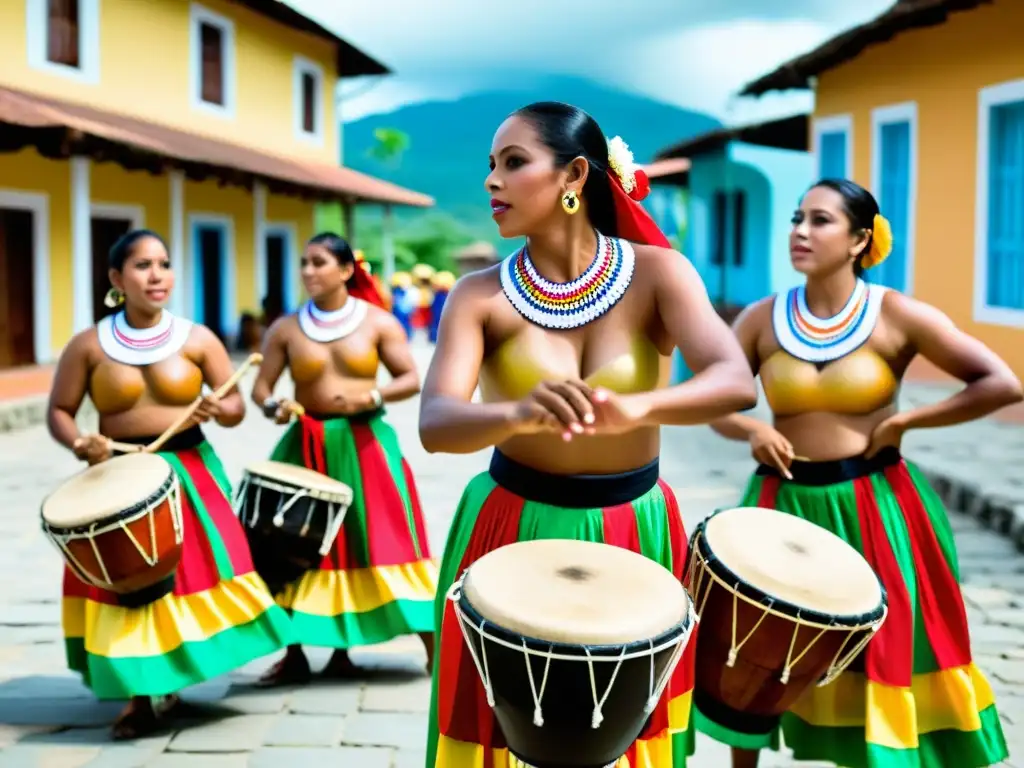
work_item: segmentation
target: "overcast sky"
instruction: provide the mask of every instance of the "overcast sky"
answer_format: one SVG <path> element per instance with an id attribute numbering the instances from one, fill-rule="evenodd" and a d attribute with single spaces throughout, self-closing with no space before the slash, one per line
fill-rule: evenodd
<path id="1" fill-rule="evenodd" d="M 676 104 L 708 112 L 730 123 L 810 107 L 808 94 L 775 95 L 756 100 L 730 100 L 731 94 L 744 83 L 793 56 L 810 49 L 845 28 L 874 17 L 893 4 L 893 0 L 559 0 L 519 0 L 506 4 L 476 0 L 285 0 L 390 67 L 397 74 L 370 82 L 343 83 L 343 119 L 349 120 L 423 100 L 454 98 L 472 91 L 507 85 L 523 72 L 584 76 Z"/>

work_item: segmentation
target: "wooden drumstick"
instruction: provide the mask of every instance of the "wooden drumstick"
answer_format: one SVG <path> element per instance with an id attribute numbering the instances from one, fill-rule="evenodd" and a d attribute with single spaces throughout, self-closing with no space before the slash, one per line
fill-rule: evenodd
<path id="1" fill-rule="evenodd" d="M 111 450 L 120 453 L 132 453 L 141 452 L 144 450 L 144 446 L 139 444 L 129 444 L 108 439 L 108 444 Z"/>
<path id="2" fill-rule="evenodd" d="M 184 426 L 192 417 L 205 397 L 199 396 L 183 415 L 155 440 L 146 446 L 143 450 L 151 453 L 156 452 Z M 262 362 L 263 356 L 259 353 L 253 353 L 233 374 L 226 382 L 213 393 L 216 398 L 224 398 L 239 382 L 241 378 L 250 367 Z"/>
<path id="3" fill-rule="evenodd" d="M 301 404 L 294 402 L 288 402 L 287 408 L 294 416 L 299 417 L 305 415 L 305 408 Z"/>

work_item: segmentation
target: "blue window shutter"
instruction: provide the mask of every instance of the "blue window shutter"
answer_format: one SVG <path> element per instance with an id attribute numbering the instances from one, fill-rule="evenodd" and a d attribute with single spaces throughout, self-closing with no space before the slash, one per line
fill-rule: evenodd
<path id="1" fill-rule="evenodd" d="M 888 259 L 869 273 L 871 281 L 902 291 L 906 291 L 907 259 L 910 207 L 910 190 L 911 126 L 909 120 L 882 125 L 880 133 L 880 146 L 876 149 L 880 154 L 879 204 L 883 215 L 889 220 L 893 234 L 893 250 Z"/>
<path id="2" fill-rule="evenodd" d="M 845 131 L 835 131 L 821 134 L 819 140 L 819 177 L 824 178 L 846 178 L 847 135 Z"/>
<path id="3" fill-rule="evenodd" d="M 988 222 L 986 303 L 991 307 L 1024 310 L 1024 101 L 993 107 L 990 116 L 989 157 L 989 199 Z"/>

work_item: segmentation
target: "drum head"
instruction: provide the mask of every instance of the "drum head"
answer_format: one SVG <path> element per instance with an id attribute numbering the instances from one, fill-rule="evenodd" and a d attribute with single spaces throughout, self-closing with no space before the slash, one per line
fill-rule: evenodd
<path id="1" fill-rule="evenodd" d="M 774 510 L 756 507 L 741 507 L 722 511 L 707 519 L 704 534 L 713 556 L 737 577 L 769 597 L 784 601 L 794 606 L 829 616 L 859 617 L 877 612 L 883 601 L 882 589 L 878 578 L 862 555 L 846 542 L 826 529 L 795 516 Z"/>
<path id="2" fill-rule="evenodd" d="M 688 614 L 689 597 L 679 581 L 663 566 L 638 554 L 616 546 L 572 540 L 538 540 L 507 545 L 485 555 L 470 566 L 463 585 L 463 594 L 482 618 L 505 629 L 543 641 L 584 645 L 616 645 L 655 638 L 682 622 Z"/>
<path id="3" fill-rule="evenodd" d="M 279 462 L 266 460 L 247 465 L 246 470 L 250 475 L 264 478 L 284 484 L 314 491 L 321 497 L 332 497 L 339 503 L 346 503 L 351 500 L 352 492 L 349 486 L 319 472 L 300 466 Z"/>
<path id="4" fill-rule="evenodd" d="M 173 471 L 170 464 L 162 457 L 153 453 L 135 453 L 115 457 L 86 469 L 66 481 L 44 500 L 41 512 L 43 520 L 53 528 L 72 529 L 90 525 L 98 521 L 111 518 L 138 506 L 159 492 L 171 477 Z"/>

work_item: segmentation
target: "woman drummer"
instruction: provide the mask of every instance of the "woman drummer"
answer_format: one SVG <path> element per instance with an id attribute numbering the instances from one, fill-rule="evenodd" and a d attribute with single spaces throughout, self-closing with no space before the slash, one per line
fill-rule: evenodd
<path id="1" fill-rule="evenodd" d="M 462 768 L 512 765 L 478 679 L 460 629 L 445 593 L 464 568 L 489 551 L 516 541 L 549 538 L 592 540 L 629 548 L 661 563 L 682 579 L 687 547 L 681 516 L 670 487 L 658 478 L 659 425 L 701 423 L 756 403 L 755 383 L 727 326 L 716 316 L 696 271 L 668 242 L 639 204 L 650 188 L 620 138 L 609 143 L 593 118 L 574 106 L 548 102 L 526 106 L 505 120 L 494 137 L 486 186 L 502 237 L 526 237 L 526 246 L 497 266 L 462 277 L 448 297 L 422 399 L 419 434 L 427 451 L 467 455 L 494 446 L 490 470 L 472 479 L 455 514 L 442 564 L 436 611 L 440 637 L 439 663 L 434 672 L 427 768 Z M 687 723 L 694 662 L 686 657 L 644 732 L 627 754 L 631 768 L 682 766 L 693 746 Z M 678 347 L 697 375 L 683 386 L 665 387 L 671 352 Z M 479 383 L 483 402 L 471 401 Z"/>
<path id="2" fill-rule="evenodd" d="M 741 504 L 785 510 L 833 531 L 864 554 L 887 590 L 889 614 L 859 665 L 825 688 L 812 688 L 781 721 L 786 743 L 800 760 L 825 760 L 853 768 L 911 765 L 927 768 L 975 768 L 999 763 L 1008 755 L 990 686 L 973 662 L 952 533 L 941 502 L 919 470 L 900 456 L 900 442 L 907 430 L 948 426 L 979 418 L 1023 398 L 1020 382 L 997 355 L 958 329 L 937 309 L 900 293 L 865 281 L 864 272 L 884 261 L 892 248 L 892 236 L 873 196 L 851 180 L 823 180 L 807 192 L 793 218 L 790 247 L 793 266 L 807 277 L 803 286 L 749 306 L 736 320 L 735 331 L 754 372 L 759 372 L 775 426 L 736 413 L 712 424 L 723 436 L 749 442 L 759 465 Z M 914 357 L 921 356 L 968 385 L 944 402 L 898 412 L 898 387 Z M 758 735 L 732 733 L 696 713 L 698 728 L 734 747 L 735 768 L 757 766 L 757 749 L 775 745 L 778 731 Z"/>
<path id="3" fill-rule="evenodd" d="M 308 680 L 311 671 L 301 645 L 336 648 L 323 674 L 346 677 L 356 673 L 346 649 L 383 642 L 406 634 L 419 634 L 426 648 L 428 667 L 433 663 L 433 603 L 437 567 L 431 556 L 414 478 L 400 450 L 395 430 L 384 419 L 384 404 L 404 401 L 419 393 L 420 383 L 405 332 L 399 322 L 384 307 L 369 274 L 356 261 L 351 247 L 337 235 L 326 233 L 313 237 L 302 258 L 302 279 L 310 298 L 298 311 L 273 325 L 264 344 L 264 359 L 251 396 L 267 416 L 286 424 L 300 408 L 304 412 L 284 434 L 270 458 L 318 470 L 351 487 L 354 497 L 335 545 L 318 570 L 310 571 L 279 595 L 279 603 L 291 611 L 296 642 L 263 680 L 267 683 L 293 683 Z M 274 387 L 286 367 L 295 385 L 295 400 L 271 400 Z M 376 385 L 381 362 L 392 377 L 386 387 Z"/>
<path id="4" fill-rule="evenodd" d="M 231 510 L 229 482 L 219 459 L 198 425 L 212 420 L 225 427 L 235 427 L 244 417 L 244 400 L 236 391 L 220 399 L 208 394 L 184 430 L 177 433 L 158 453 L 168 461 L 180 480 L 184 538 L 173 591 L 154 601 L 130 600 L 83 583 L 67 569 L 64 580 L 63 621 L 69 664 L 100 699 L 131 699 L 114 725 L 114 738 L 136 738 L 158 725 L 151 697 L 171 696 L 186 687 L 227 672 L 283 648 L 291 640 L 287 617 L 254 571 L 242 528 Z M 175 316 L 165 308 L 174 286 L 174 272 L 162 237 L 147 230 L 134 230 L 121 237 L 110 251 L 109 274 L 113 286 L 105 299 L 108 307 L 121 309 L 74 337 L 60 356 L 47 410 L 50 435 L 91 465 L 112 457 L 110 440 L 146 445 L 172 425 L 201 394 L 204 383 L 214 390 L 233 375 L 226 348 L 208 328 Z M 87 393 L 99 413 L 99 434 L 80 435 L 75 417 Z"/>

